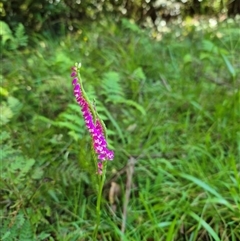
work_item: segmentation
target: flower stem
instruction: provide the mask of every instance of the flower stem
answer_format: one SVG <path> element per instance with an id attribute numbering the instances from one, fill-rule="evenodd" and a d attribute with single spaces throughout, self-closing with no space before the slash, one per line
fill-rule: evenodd
<path id="1" fill-rule="evenodd" d="M 97 217 L 96 220 L 96 224 L 93 235 L 93 239 L 94 241 L 97 240 L 97 236 L 99 227 L 100 225 L 101 209 L 101 204 L 103 188 L 106 177 L 106 170 L 107 164 L 106 160 L 103 164 L 103 172 L 101 176 L 100 174 L 100 184 L 97 197 L 96 213 Z"/>

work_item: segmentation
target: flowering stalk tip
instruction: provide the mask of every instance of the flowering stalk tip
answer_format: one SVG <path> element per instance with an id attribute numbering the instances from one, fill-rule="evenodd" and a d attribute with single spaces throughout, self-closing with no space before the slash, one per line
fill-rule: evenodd
<path id="1" fill-rule="evenodd" d="M 86 126 L 91 136 L 92 140 L 93 148 L 98 158 L 98 165 L 97 163 L 98 170 L 98 174 L 102 174 L 103 168 L 103 161 L 112 160 L 113 160 L 114 156 L 114 152 L 113 151 L 108 149 L 107 144 L 106 134 L 105 127 L 103 123 L 99 117 L 95 109 L 88 100 L 86 96 L 86 94 L 83 88 L 79 72 L 81 65 L 80 63 L 76 63 L 74 67 L 72 67 L 71 77 L 73 78 L 72 83 L 74 87 L 74 88 L 73 92 L 77 102 L 80 105 L 83 116 L 85 123 Z"/>

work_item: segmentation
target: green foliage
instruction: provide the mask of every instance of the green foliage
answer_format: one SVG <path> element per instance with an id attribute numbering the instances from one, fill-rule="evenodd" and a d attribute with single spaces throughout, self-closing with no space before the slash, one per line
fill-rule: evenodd
<path id="1" fill-rule="evenodd" d="M 6 22 L 0 21 L 1 29 L 0 35 L 1 37 L 1 46 L 7 49 L 14 50 L 24 46 L 27 46 L 28 42 L 28 37 L 25 33 L 25 30 L 23 24 L 19 23 L 17 27 L 15 28 L 14 35 Z"/>
<path id="2" fill-rule="evenodd" d="M 3 126 L 7 124 L 11 119 L 16 118 L 17 115 L 19 114 L 22 107 L 22 103 L 17 99 L 12 96 L 8 96 L 6 100 L 1 102 L 1 107 L 0 105 L 2 115 L 0 117 L 0 125 Z"/>
<path id="3" fill-rule="evenodd" d="M 233 80 L 236 78 L 236 72 L 234 68 L 228 59 L 227 55 L 229 55 L 229 53 L 226 49 L 220 48 L 217 46 L 212 42 L 208 40 L 204 40 L 202 49 L 203 51 L 201 54 L 200 59 L 202 60 L 207 58 L 208 59 L 212 62 L 216 62 L 221 56 Z"/>
<path id="4" fill-rule="evenodd" d="M 115 160 L 109 162 L 98 236 L 100 240 L 240 240 L 240 197 L 239 158 L 240 144 L 239 121 L 240 117 L 239 106 L 239 54 L 240 48 L 238 27 L 234 22 L 226 21 L 213 28 L 204 20 L 196 28 L 195 19 L 188 19 L 183 26 L 171 26 L 165 33 L 161 32 L 143 30 L 133 23 L 124 19 L 121 25 L 103 21 L 89 25 L 79 26 L 79 33 L 68 35 L 63 38 L 46 39 L 42 36 L 36 36 L 37 48 L 29 48 L 21 51 L 16 49 L 14 57 L 9 51 L 3 59 L 2 86 L 0 90 L 1 98 L 1 159 L 0 205 L 3 227 L 0 231 L 5 240 L 57 240 L 61 241 L 88 240 L 92 235 L 96 217 L 95 205 L 96 201 L 96 168 L 92 159 L 90 138 L 84 125 L 80 108 L 73 98 L 70 74 L 70 68 L 77 60 L 82 62 L 82 77 L 85 88 L 107 127 L 110 144 L 115 149 Z M 135 158 L 134 170 L 125 233 L 121 232 L 123 211 L 122 207 L 125 200 L 126 181 L 129 177 L 128 166 L 128 158 Z M 112 197 L 110 191 L 115 182 L 119 189 Z"/>
<path id="5" fill-rule="evenodd" d="M 18 213 L 16 216 L 11 219 L 1 220 L 2 225 L 0 231 L 1 240 L 4 241 L 10 241 L 21 240 L 30 241 L 34 240 L 34 236 L 33 232 L 32 227 L 28 219 L 26 219 L 22 213 Z"/>

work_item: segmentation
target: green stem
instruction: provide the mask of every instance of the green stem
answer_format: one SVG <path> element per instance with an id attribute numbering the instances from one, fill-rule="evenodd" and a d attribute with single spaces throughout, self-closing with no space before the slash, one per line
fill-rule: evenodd
<path id="1" fill-rule="evenodd" d="M 106 168 L 107 164 L 106 166 L 107 161 L 106 160 L 103 164 L 103 174 L 101 176 L 100 184 L 98 192 L 97 200 L 96 211 L 97 216 L 95 230 L 94 228 L 93 239 L 94 241 L 97 240 L 97 235 L 100 223 L 101 211 L 101 207 L 102 193 L 104 184 L 106 177 Z"/>

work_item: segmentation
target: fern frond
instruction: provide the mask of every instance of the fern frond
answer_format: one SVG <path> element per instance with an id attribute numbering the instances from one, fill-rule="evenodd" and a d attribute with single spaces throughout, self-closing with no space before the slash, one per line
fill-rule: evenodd
<path id="1" fill-rule="evenodd" d="M 106 97 L 106 101 L 109 101 L 114 103 L 119 100 L 124 98 L 124 92 L 119 82 L 120 80 L 120 75 L 116 72 L 108 72 L 104 74 L 102 84 L 104 92 L 104 94 Z"/>
<path id="2" fill-rule="evenodd" d="M 18 46 L 27 46 L 28 41 L 28 37 L 25 34 L 25 30 L 23 24 L 19 23 L 15 31 L 15 36 Z"/>
<path id="3" fill-rule="evenodd" d="M 7 23 L 6 23 L 2 21 L 0 21 L 0 27 L 1 25 L 0 29 L 1 43 L 4 46 L 7 41 L 9 40 L 13 40 L 14 38 L 12 34 L 12 32 Z"/>
<path id="4" fill-rule="evenodd" d="M 22 213 L 18 213 L 16 217 L 13 218 L 15 219 L 6 219 L 0 223 L 2 223 L 2 225 L 0 231 L 1 240 L 6 241 L 22 240 L 26 241 L 30 241 L 34 240 L 34 235 L 32 227 L 30 221 L 27 219 L 25 217 Z"/>

